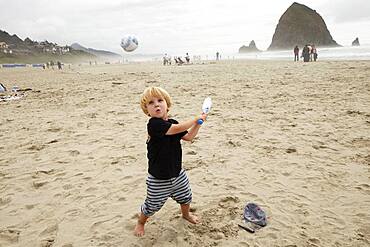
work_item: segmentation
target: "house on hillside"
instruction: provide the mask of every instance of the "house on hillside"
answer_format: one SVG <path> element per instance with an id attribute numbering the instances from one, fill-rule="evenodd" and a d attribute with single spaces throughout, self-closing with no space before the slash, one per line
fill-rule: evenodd
<path id="1" fill-rule="evenodd" d="M 64 54 L 68 52 L 70 52 L 70 47 L 66 45 L 67 46 L 62 46 L 61 49 L 61 53 Z"/>
<path id="2" fill-rule="evenodd" d="M 44 41 L 40 42 L 34 47 L 41 51 L 45 53 L 59 54 L 61 55 L 66 53 L 70 51 L 70 47 L 66 46 L 60 46 L 55 43 L 51 43 L 47 41 Z"/>
<path id="3" fill-rule="evenodd" d="M 11 48 L 10 50 L 8 44 L 4 42 L 0 41 L 0 52 L 6 53 L 10 53 L 11 55 L 12 51 Z"/>
<path id="4" fill-rule="evenodd" d="M 0 42 L 0 49 L 8 49 L 8 45 L 4 42 Z"/>

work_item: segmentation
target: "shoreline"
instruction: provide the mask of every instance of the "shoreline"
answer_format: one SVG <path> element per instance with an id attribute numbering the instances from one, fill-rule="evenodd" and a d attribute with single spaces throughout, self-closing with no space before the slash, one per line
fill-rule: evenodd
<path id="1" fill-rule="evenodd" d="M 362 45 L 360 46 L 347 46 L 330 48 L 332 47 L 318 47 L 318 61 L 347 61 L 370 60 L 370 45 Z M 290 61 L 294 59 L 293 50 L 280 50 L 278 51 L 264 51 L 253 53 L 221 53 L 221 61 L 238 60 L 255 60 L 268 61 L 272 60 L 281 61 Z M 138 62 L 158 62 L 162 63 L 163 55 L 155 54 L 156 55 L 150 54 L 146 55 L 142 54 L 135 54 L 123 53 L 121 59 L 106 59 L 100 58 L 82 59 L 81 61 L 71 62 L 69 64 L 82 64 L 80 63 L 88 64 L 90 60 L 93 64 L 96 61 L 101 64 L 106 62 L 109 63 L 122 63 L 124 58 L 126 64 L 127 60 L 131 63 Z M 215 54 L 200 54 L 194 53 L 191 57 L 191 62 L 197 62 L 216 61 L 216 57 Z M 0 57 L 0 64 L 4 64 L 2 59 Z M 62 56 L 59 60 L 63 61 Z M 172 54 L 172 56 L 176 56 L 176 54 Z M 49 58 L 49 61 L 54 59 Z M 39 62 L 43 60 L 36 60 Z"/>

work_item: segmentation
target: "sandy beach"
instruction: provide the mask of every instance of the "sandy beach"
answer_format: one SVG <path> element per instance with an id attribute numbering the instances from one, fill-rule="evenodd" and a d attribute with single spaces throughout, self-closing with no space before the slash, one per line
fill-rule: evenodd
<path id="1" fill-rule="evenodd" d="M 0 81 L 10 89 L 14 84 L 21 88 L 31 88 L 22 99 L 0 103 L 0 246 L 58 246 L 69 247 L 92 246 L 288 246 L 370 246 L 370 61 L 321 61 L 309 63 L 284 61 L 243 61 L 229 60 L 181 66 L 163 66 L 159 63 L 142 63 L 121 65 L 67 66 L 61 71 L 32 68 L 0 69 Z M 194 117 L 200 113 L 203 99 L 210 95 L 214 107 L 194 143 L 183 143 L 183 167 L 188 173 L 193 193 L 193 211 L 201 220 L 200 224 L 192 225 L 181 218 L 179 206 L 170 198 L 163 208 L 148 221 L 144 238 L 137 238 L 133 234 L 139 208 L 145 198 L 147 169 L 146 148 L 146 125 L 148 118 L 142 113 L 139 103 L 140 95 L 147 86 L 162 86 L 172 95 L 174 104 L 170 111 L 172 117 L 180 121 Z M 268 216 L 268 225 L 253 234 L 237 227 L 242 220 L 244 206 L 248 202 L 255 202 L 265 210 Z"/>

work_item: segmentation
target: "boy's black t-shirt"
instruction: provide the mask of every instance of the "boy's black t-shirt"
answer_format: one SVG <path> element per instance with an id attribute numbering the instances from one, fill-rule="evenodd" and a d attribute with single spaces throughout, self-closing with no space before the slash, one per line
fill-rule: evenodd
<path id="1" fill-rule="evenodd" d="M 148 170 L 149 174 L 159 179 L 166 179 L 173 178 L 178 176 L 181 170 L 182 158 L 182 152 L 180 140 L 187 132 L 187 131 L 182 132 L 174 135 L 165 135 L 168 130 L 172 124 L 177 124 L 178 122 L 173 119 L 164 120 L 160 118 L 151 118 L 147 124 L 147 128 L 149 136 L 147 143 Z"/>

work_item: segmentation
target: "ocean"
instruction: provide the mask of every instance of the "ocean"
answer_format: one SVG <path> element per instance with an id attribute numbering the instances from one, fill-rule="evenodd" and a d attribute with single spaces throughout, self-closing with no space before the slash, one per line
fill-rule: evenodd
<path id="1" fill-rule="evenodd" d="M 358 46 L 327 48 L 317 48 L 318 60 L 370 60 L 370 45 L 366 45 L 364 46 Z M 265 51 L 257 53 L 235 54 L 233 59 L 249 59 L 272 60 L 294 60 L 293 48 L 292 50 L 278 51 Z M 302 48 L 300 48 L 300 53 L 301 55 Z M 231 55 L 227 55 L 229 59 Z"/>
<path id="2" fill-rule="evenodd" d="M 370 60 L 370 43 L 369 45 L 336 47 L 334 48 L 317 48 L 318 60 Z M 222 50 L 220 49 L 221 60 L 243 59 L 272 60 L 294 60 L 293 47 L 292 50 L 276 51 L 264 51 L 256 53 L 246 53 L 242 54 L 238 53 L 222 53 Z M 137 55 L 133 54 L 124 57 L 128 62 L 133 61 L 162 61 L 163 55 L 145 55 L 141 54 Z M 216 52 L 213 54 L 193 54 L 189 50 L 189 54 L 192 59 L 196 57 L 202 61 L 207 60 L 216 60 Z M 300 55 L 302 50 L 303 47 L 300 47 Z M 175 56 L 181 56 L 181 54 L 175 54 Z"/>

